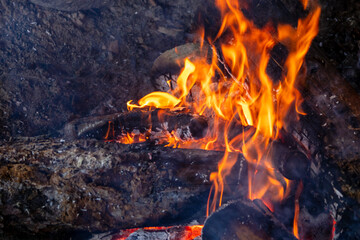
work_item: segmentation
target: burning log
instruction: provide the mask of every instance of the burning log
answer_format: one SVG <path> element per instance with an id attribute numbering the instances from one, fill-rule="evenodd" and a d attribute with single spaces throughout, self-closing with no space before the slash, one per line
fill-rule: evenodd
<path id="1" fill-rule="evenodd" d="M 149 131 L 164 131 L 170 132 L 175 131 L 178 137 L 185 140 L 193 138 L 196 139 L 202 138 L 205 134 L 209 123 L 205 117 L 192 114 L 181 111 L 182 110 L 176 111 L 158 109 L 150 111 L 136 111 L 112 114 L 110 115 L 84 118 L 75 120 L 67 124 L 64 128 L 63 132 L 66 139 L 75 139 L 81 137 L 90 137 L 99 139 L 103 139 L 107 135 L 107 140 L 113 140 L 125 133 L 129 133 L 136 129 L 142 133 Z M 111 126 L 109 126 L 109 122 L 111 122 Z M 108 134 L 105 133 L 109 130 Z M 150 138 L 151 133 L 149 133 Z"/>
<path id="2" fill-rule="evenodd" d="M 165 240 L 174 239 L 189 240 L 200 239 L 202 227 L 201 225 L 193 225 L 191 226 L 185 226 L 163 227 L 152 227 L 140 229 L 133 229 L 122 231 L 116 234 L 113 234 L 109 239 L 119 239 L 133 240 L 148 239 Z M 96 240 L 93 237 L 92 240 Z M 105 240 L 107 239 L 101 238 Z"/>
<path id="3" fill-rule="evenodd" d="M 339 164 L 345 159 L 352 160 L 359 157 L 360 151 L 358 142 L 360 141 L 359 127 L 360 119 L 360 111 L 358 103 L 360 99 L 359 94 L 343 79 L 337 74 L 333 72 L 329 73 L 328 69 L 332 68 L 327 64 L 321 64 L 321 61 L 329 62 L 323 59 L 307 61 L 309 70 L 307 76 L 301 76 L 305 79 L 305 85 L 299 87 L 304 97 L 304 105 L 310 117 L 302 116 L 299 121 L 292 121 L 287 130 L 306 148 L 313 157 L 315 161 L 312 168 L 317 173 L 322 156 L 317 156 L 321 150 L 329 157 L 336 159 L 340 159 Z M 281 65 L 274 63 L 277 55 L 282 56 L 286 53 L 282 54 L 283 48 L 279 47 L 274 49 L 268 67 L 267 72 L 276 80 L 276 73 L 282 72 Z M 186 54 L 192 56 L 201 50 L 194 48 L 193 44 L 191 49 L 185 45 L 177 48 L 177 56 L 182 56 L 185 58 Z M 164 60 L 162 62 L 163 69 L 174 65 L 173 58 L 167 57 L 158 57 Z M 155 87 L 166 86 L 166 79 L 159 77 L 154 81 Z M 324 56 L 317 49 L 313 49 L 310 55 L 319 56 Z M 296 154 L 295 159 L 304 158 L 303 155 Z M 178 52 L 185 48 L 184 53 Z M 175 61 L 181 61 L 178 57 Z M 171 52 L 176 52 L 173 48 Z M 193 52 L 189 53 L 192 48 Z M 279 63 L 279 58 L 276 62 Z M 168 63 L 164 59 L 169 61 Z"/>
<path id="4" fill-rule="evenodd" d="M 296 239 L 291 233 L 287 231 L 284 225 L 280 223 L 260 200 L 256 200 L 252 201 L 248 200 L 239 200 L 225 205 L 211 215 L 206 221 L 204 225 L 202 237 L 203 240 L 207 240 L 244 239 L 288 239 L 294 240 Z"/>
<path id="5" fill-rule="evenodd" d="M 166 148 L 149 144 L 136 144 L 126 145 L 93 140 L 80 140 L 69 142 L 59 139 L 51 139 L 45 140 L 29 138 L 12 142 L 3 143 L 0 147 L 0 192 L 1 196 L 0 213 L 0 226 L 6 233 L 33 234 L 51 234 L 77 231 L 104 232 L 109 230 L 179 223 L 185 221 L 190 222 L 189 218 L 202 211 L 199 215 L 203 216 L 210 187 L 209 176 L 211 172 L 216 171 L 218 161 L 224 156 L 222 152 L 187 149 L 178 149 Z M 240 155 L 237 161 L 246 167 L 246 162 Z M 246 180 L 238 180 L 228 183 L 235 185 Z"/>

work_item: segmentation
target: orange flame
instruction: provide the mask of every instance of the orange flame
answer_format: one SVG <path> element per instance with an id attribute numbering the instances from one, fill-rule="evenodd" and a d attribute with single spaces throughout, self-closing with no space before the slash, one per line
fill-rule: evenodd
<path id="1" fill-rule="evenodd" d="M 299 213 L 300 209 L 299 204 L 299 198 L 303 188 L 303 185 L 301 181 L 300 184 L 298 186 L 297 190 L 295 194 L 295 208 L 293 224 L 293 232 L 294 236 L 298 239 L 300 239 L 299 236 L 298 222 L 299 220 Z"/>
<path id="2" fill-rule="evenodd" d="M 249 175 L 248 195 L 249 199 L 262 199 L 271 210 L 274 202 L 281 201 L 286 194 L 290 181 L 278 176 L 268 153 L 273 140 L 278 138 L 280 130 L 287 127 L 287 119 L 289 114 L 293 112 L 301 113 L 300 107 L 301 99 L 300 93 L 295 87 L 299 72 L 303 66 L 304 59 L 313 39 L 318 31 L 318 22 L 320 14 L 320 7 L 314 3 L 309 5 L 307 0 L 303 0 L 303 8 L 309 8 L 309 13 L 307 17 L 299 20 L 296 28 L 289 25 L 280 25 L 275 29 L 269 25 L 259 28 L 244 16 L 238 0 L 215 0 L 216 6 L 220 9 L 222 16 L 222 24 L 215 38 L 207 40 L 212 50 L 212 56 L 207 56 L 208 50 L 202 40 L 201 44 L 204 54 L 192 62 L 186 58 L 183 70 L 177 80 L 176 86 L 167 93 L 163 92 L 153 92 L 140 99 L 138 104 L 127 103 L 129 110 L 148 107 L 165 108 L 186 107 L 192 112 L 208 117 L 212 122 L 205 138 L 185 143 L 170 133 L 168 138 L 169 146 L 224 150 L 225 154 L 218 166 L 218 171 L 211 174 L 210 180 L 214 183 L 209 196 L 208 211 L 214 211 L 217 206 L 221 206 L 226 177 L 237 160 L 237 155 L 241 152 L 248 162 Z M 288 55 L 285 62 L 283 75 L 279 81 L 275 81 L 267 74 L 266 70 L 271 57 L 270 52 L 279 42 L 288 48 Z M 243 130 L 236 136 L 232 136 L 234 125 Z M 220 46 L 220 54 L 214 45 Z M 201 35 L 204 36 L 204 31 L 200 30 Z M 213 196 L 212 203 L 209 197 Z M 211 58 L 210 64 L 207 57 Z"/>
<path id="3" fill-rule="evenodd" d="M 127 144 L 138 143 L 147 141 L 146 140 L 146 138 L 144 134 L 137 133 L 131 132 L 132 133 L 127 133 L 121 136 L 120 137 L 117 141 L 120 143 Z"/>

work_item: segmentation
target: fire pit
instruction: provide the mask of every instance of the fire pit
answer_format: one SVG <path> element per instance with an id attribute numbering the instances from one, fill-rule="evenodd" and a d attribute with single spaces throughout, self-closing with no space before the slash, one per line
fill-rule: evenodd
<path id="1" fill-rule="evenodd" d="M 142 16 L 154 22 L 140 20 L 140 26 L 157 27 L 147 33 L 146 37 L 137 37 L 135 46 L 125 44 L 131 31 L 119 34 L 110 33 L 107 45 L 92 48 L 90 56 L 97 56 L 105 66 L 85 66 L 78 56 L 74 64 L 66 65 L 66 58 L 57 63 L 27 63 L 36 74 L 48 76 L 46 83 L 37 83 L 34 75 L 27 85 L 35 92 L 34 100 L 47 110 L 43 100 L 60 105 L 51 118 L 26 106 L 33 106 L 19 97 L 8 108 L 11 114 L 1 120 L 14 120 L 14 126 L 5 123 L 1 147 L 0 184 L 1 188 L 0 219 L 1 234 L 7 239 L 39 238 L 70 239 L 184 239 L 188 240 L 229 239 L 358 239 L 359 217 L 357 173 L 359 169 L 359 95 L 356 91 L 356 83 L 348 82 L 331 67 L 331 62 L 322 49 L 315 48 L 313 42 L 319 31 L 322 8 L 318 1 L 305 1 L 290 3 L 286 1 L 233 1 L 217 0 L 212 3 L 194 3 L 194 9 L 179 15 L 182 2 L 176 4 L 159 1 L 148 1 L 151 10 L 143 11 L 141 5 L 126 3 L 113 4 L 97 1 L 87 4 L 57 1 L 52 4 L 43 1 L 14 5 L 31 12 L 68 19 L 82 31 L 90 31 L 113 23 L 103 14 L 110 13 L 127 22 Z M 161 47 L 162 54 L 155 53 L 143 41 L 159 33 L 173 40 Z M 137 68 L 137 52 L 150 54 L 144 60 L 145 67 L 133 76 L 134 82 L 125 75 Z M 30 112 L 34 113 L 34 122 L 27 126 L 17 128 Z M 6 75 L 7 79 L 16 78 L 26 82 L 28 77 L 13 72 Z M 53 41 L 58 41 L 58 29 L 45 30 L 47 37 L 55 36 Z M 183 23 L 183 29 L 175 27 L 179 17 L 186 15 L 190 18 Z M 10 84 L 5 93 L 10 97 L 20 87 Z M 29 40 L 42 25 L 36 21 L 29 24 L 37 26 L 29 35 Z M 161 26 L 160 18 L 173 17 L 165 25 L 170 27 Z M 12 39 L 3 41 L 3 51 L 7 51 Z M 57 124 L 46 129 L 39 129 L 45 122 Z M 14 14 L 5 0 L 4 4 L 6 14 Z M 46 84 L 52 92 L 40 96 Z M 61 51 L 82 52 L 64 47 Z M 133 11 L 130 18 L 126 14 L 135 9 L 144 12 Z M 71 93 L 58 96 L 66 89 Z M 39 66 L 43 67 L 45 73 L 39 72 Z M 88 78 L 92 87 L 86 87 Z M 88 94 L 82 88 L 90 89 Z M 116 90 L 117 85 L 123 92 Z"/>

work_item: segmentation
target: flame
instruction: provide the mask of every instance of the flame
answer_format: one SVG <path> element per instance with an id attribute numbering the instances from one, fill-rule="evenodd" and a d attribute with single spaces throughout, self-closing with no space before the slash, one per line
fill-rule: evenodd
<path id="1" fill-rule="evenodd" d="M 295 194 L 295 208 L 294 213 L 293 228 L 293 232 L 294 236 L 298 239 L 300 239 L 299 234 L 298 224 L 299 218 L 299 213 L 300 209 L 299 204 L 299 198 L 301 193 L 303 189 L 303 185 L 301 181 L 298 186 L 297 190 Z"/>
<path id="2" fill-rule="evenodd" d="M 336 221 L 334 218 L 333 221 L 332 232 L 331 239 L 334 239 L 335 235 L 336 227 Z"/>
<path id="3" fill-rule="evenodd" d="M 146 138 L 144 134 L 137 133 L 133 132 L 129 133 L 127 133 L 121 136 L 120 137 L 118 141 L 119 143 L 128 144 L 144 142 L 146 141 Z"/>
<path id="4" fill-rule="evenodd" d="M 287 120 L 289 115 L 294 113 L 303 114 L 300 109 L 301 97 L 295 86 L 298 79 L 298 73 L 303 67 L 304 59 L 313 39 L 317 35 L 320 12 L 320 7 L 315 3 L 309 4 L 307 0 L 302 0 L 304 8 L 309 9 L 309 13 L 307 17 L 298 21 L 297 27 L 283 24 L 276 26 L 269 24 L 262 28 L 258 28 L 254 23 L 245 17 L 237 0 L 214 0 L 222 15 L 222 24 L 215 38 L 207 40 L 212 51 L 210 57 L 203 38 L 201 42 L 202 57 L 197 58 L 192 62 L 187 59 L 174 87 L 167 92 L 154 92 L 145 96 L 136 104 L 128 102 L 128 109 L 153 107 L 171 109 L 179 107 L 184 107 L 195 113 L 208 117 L 212 122 L 205 138 L 184 142 L 177 138 L 174 133 L 167 133 L 168 146 L 179 147 L 190 147 L 225 151 L 224 156 L 218 165 L 218 171 L 211 174 L 210 179 L 214 184 L 209 195 L 208 208 L 208 214 L 222 204 L 222 200 L 226 177 L 237 160 L 237 155 L 241 153 L 248 162 L 248 198 L 253 199 L 262 199 L 267 206 L 272 210 L 273 204 L 282 200 L 287 193 L 290 181 L 276 173 L 269 152 L 272 141 L 279 137 L 279 131 L 287 127 Z M 283 44 L 288 50 L 288 55 L 284 65 L 284 70 L 280 80 L 276 81 L 267 74 L 266 70 L 271 57 L 270 53 L 276 44 Z M 233 136 L 234 127 L 241 130 L 238 135 Z M 199 33 L 205 37 L 203 28 Z"/>

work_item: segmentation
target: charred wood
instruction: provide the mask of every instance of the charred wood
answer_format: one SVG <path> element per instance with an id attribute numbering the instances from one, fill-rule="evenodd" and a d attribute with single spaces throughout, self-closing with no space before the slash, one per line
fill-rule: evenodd
<path id="1" fill-rule="evenodd" d="M 295 240 L 296 238 L 287 230 L 283 224 L 278 221 L 262 202 L 257 200 L 253 201 L 247 200 L 238 200 L 223 206 L 218 210 L 208 217 L 204 225 L 202 237 L 203 240 L 216 240 L 239 239 L 287 239 Z"/>
<path id="2" fill-rule="evenodd" d="M 274 166 L 276 166 L 282 174 L 285 177 L 292 180 L 300 180 L 308 177 L 310 166 L 310 161 L 306 155 L 297 149 L 293 149 L 288 145 L 284 143 L 278 141 L 272 143 L 271 151 L 272 153 L 272 158 L 274 162 Z"/>
<path id="3" fill-rule="evenodd" d="M 359 109 L 360 95 L 351 87 L 352 86 L 336 73 L 332 69 L 331 65 L 323 57 L 324 65 L 319 61 L 313 60 L 308 62 L 309 72 L 304 89 L 304 93 L 306 102 L 313 110 L 321 120 L 321 126 L 323 133 L 323 144 L 324 154 L 328 160 L 328 163 L 337 166 L 341 173 L 339 178 L 342 191 L 352 198 L 360 202 L 360 188 L 353 182 L 358 182 L 358 173 L 360 169 L 360 127 L 360 107 Z M 319 52 L 318 56 L 322 56 Z"/>
<path id="4" fill-rule="evenodd" d="M 121 113 L 117 113 L 109 115 L 83 118 L 75 120 L 69 123 L 64 127 L 63 134 L 66 139 L 74 139 L 84 137 L 89 138 L 104 139 L 107 134 L 107 140 L 113 140 L 125 133 L 129 133 L 136 129 L 142 133 L 148 132 L 148 137 L 151 138 L 151 132 L 165 131 L 170 132 L 175 131 L 179 138 L 186 140 L 193 138 L 196 139 L 202 138 L 206 133 L 208 125 L 208 121 L 205 117 L 185 112 L 180 110 L 176 111 L 158 109 L 146 111 L 140 110 Z"/>
<path id="5" fill-rule="evenodd" d="M 79 231 L 99 231 L 104 232 L 109 230 L 180 223 L 178 221 L 188 221 L 197 213 L 193 210 L 198 208 L 200 216 L 204 216 L 206 203 L 210 187 L 209 176 L 212 171 L 216 171 L 217 162 L 224 156 L 222 152 L 187 149 L 175 149 L 145 144 L 138 144 L 126 145 L 115 143 L 106 143 L 94 140 L 81 140 L 69 142 L 59 139 L 42 140 L 30 138 L 9 143 L 3 143 L 0 148 L 0 188 L 1 202 L 0 206 L 1 220 L 1 227 L 4 232 L 31 234 L 44 234 Z M 245 160 L 239 156 L 239 163 L 246 165 Z"/>

